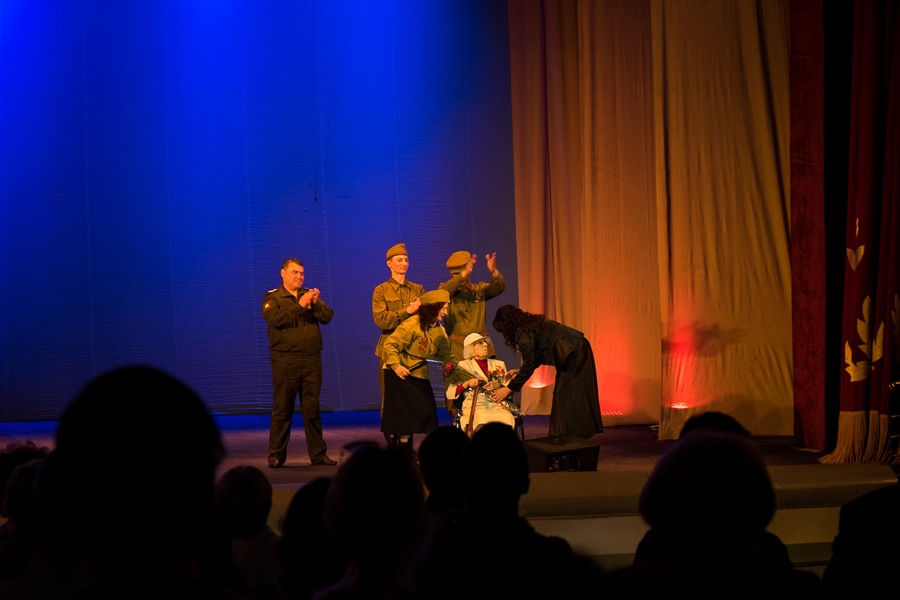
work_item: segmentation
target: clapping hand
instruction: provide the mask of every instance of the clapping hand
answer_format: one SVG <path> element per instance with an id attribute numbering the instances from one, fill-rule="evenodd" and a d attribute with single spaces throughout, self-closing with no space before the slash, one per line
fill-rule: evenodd
<path id="1" fill-rule="evenodd" d="M 461 273 L 464 278 L 468 278 L 472 272 L 477 261 L 477 255 L 473 253 L 470 256 L 469 263 L 465 267 Z"/>
<path id="2" fill-rule="evenodd" d="M 486 263 L 488 270 L 493 274 L 496 269 L 496 258 L 497 254 L 495 251 L 494 253 L 485 255 Z"/>
<path id="3" fill-rule="evenodd" d="M 315 304 L 319 298 L 320 294 L 320 289 L 314 288 L 309 290 L 299 298 L 299 304 L 308 308 L 311 308 L 312 304 Z"/>

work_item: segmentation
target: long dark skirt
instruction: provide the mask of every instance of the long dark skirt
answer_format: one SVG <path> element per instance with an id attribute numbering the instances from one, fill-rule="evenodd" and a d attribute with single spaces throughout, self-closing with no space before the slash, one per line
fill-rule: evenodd
<path id="1" fill-rule="evenodd" d="M 381 432 L 405 435 L 416 433 L 429 433 L 438 427 L 435 397 L 429 380 L 411 376 L 401 379 L 390 369 L 384 369 L 385 392 L 381 426 Z"/>
<path id="2" fill-rule="evenodd" d="M 602 420 L 600 410 L 597 377 L 592 349 L 587 339 L 583 339 L 579 350 L 569 355 L 562 366 L 557 366 L 557 371 L 550 418 L 549 436 L 560 436 L 565 435 L 586 438 L 603 431 Z"/>

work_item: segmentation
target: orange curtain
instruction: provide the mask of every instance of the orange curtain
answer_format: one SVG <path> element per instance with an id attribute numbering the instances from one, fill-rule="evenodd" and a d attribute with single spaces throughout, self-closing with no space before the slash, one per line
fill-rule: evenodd
<path id="1" fill-rule="evenodd" d="M 615 0 L 604 2 L 509 2 L 514 161 L 520 305 L 525 310 L 541 313 L 585 332 L 595 351 L 604 424 L 656 422 L 659 418 L 660 376 L 660 327 L 656 219 L 653 173 L 652 87 L 649 1 Z"/>
<path id="2" fill-rule="evenodd" d="M 662 439 L 677 437 L 684 420 L 695 412 L 713 409 L 733 415 L 756 435 L 789 435 L 793 433 L 789 200 L 789 50 L 787 2 L 737 1 L 674 2 L 654 0 L 654 70 L 656 94 L 655 129 L 657 137 L 656 189 L 659 209 L 660 278 L 663 327 L 663 413 L 659 432 Z"/>
<path id="3" fill-rule="evenodd" d="M 595 349 L 605 423 L 660 423 L 660 439 L 676 437 L 684 420 L 693 413 L 714 409 L 732 414 L 756 435 L 789 435 L 792 431 L 788 134 L 788 22 L 786 1 L 715 0 L 509 2 L 519 288 L 522 307 L 584 330 Z"/>

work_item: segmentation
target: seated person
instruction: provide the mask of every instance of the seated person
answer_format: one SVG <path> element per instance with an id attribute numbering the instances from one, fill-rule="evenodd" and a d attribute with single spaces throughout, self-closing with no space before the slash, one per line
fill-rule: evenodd
<path id="1" fill-rule="evenodd" d="M 506 401 L 502 403 L 492 401 L 489 395 L 491 390 L 502 387 L 516 372 L 506 372 L 505 362 L 488 357 L 488 350 L 490 346 L 490 339 L 477 333 L 471 333 L 464 339 L 464 353 L 465 359 L 459 362 L 458 367 L 471 374 L 472 378 L 458 385 L 448 385 L 446 391 L 447 399 L 453 401 L 460 397 L 463 397 L 461 425 L 464 429 L 470 424 L 474 388 L 479 382 L 483 384 L 479 390 L 472 427 L 473 431 L 486 422 L 501 422 L 515 428 L 515 405 Z"/>

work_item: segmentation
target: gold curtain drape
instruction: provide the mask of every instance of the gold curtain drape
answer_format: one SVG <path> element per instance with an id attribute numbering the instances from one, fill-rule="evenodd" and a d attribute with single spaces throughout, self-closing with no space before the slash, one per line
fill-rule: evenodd
<path id="1" fill-rule="evenodd" d="M 699 411 L 722 409 L 758 435 L 788 435 L 792 430 L 788 153 L 788 25 L 786 1 L 659 0 L 591 2 L 509 2 L 517 233 L 521 306 L 584 330 L 595 349 L 605 423 L 660 423 L 661 439 L 676 437 L 685 418 Z"/>

